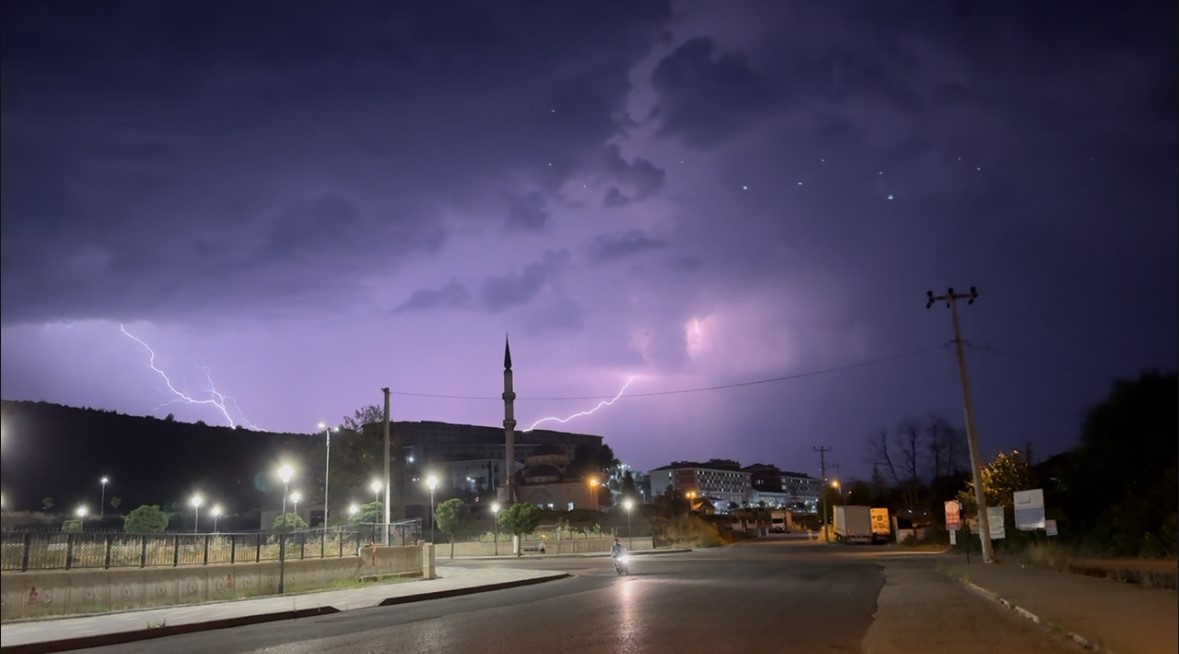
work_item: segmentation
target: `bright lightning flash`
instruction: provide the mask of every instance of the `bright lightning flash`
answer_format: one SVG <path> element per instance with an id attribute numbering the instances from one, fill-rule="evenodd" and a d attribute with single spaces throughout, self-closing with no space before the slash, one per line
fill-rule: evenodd
<path id="1" fill-rule="evenodd" d="M 175 387 L 166 373 L 155 365 L 156 353 L 146 342 L 126 330 L 121 323 L 119 327 L 122 333 L 142 346 L 149 354 L 149 367 L 163 379 L 167 387 L 175 397 L 161 405 L 160 408 L 176 403 L 182 403 L 212 406 L 222 414 L 230 426 L 236 428 L 237 424 L 229 411 L 231 407 L 236 410 L 241 419 L 242 425 L 250 429 L 257 430 L 256 426 L 248 422 L 234 399 L 218 391 L 212 379 L 211 373 L 207 367 L 203 368 L 209 387 L 210 399 L 200 399 L 194 398 L 179 390 Z"/>
<path id="2" fill-rule="evenodd" d="M 552 416 L 539 419 L 522 432 L 527 432 L 531 431 L 544 422 L 556 422 L 564 424 L 576 418 L 590 415 L 596 412 L 603 407 L 612 406 L 625 392 L 629 386 L 635 379 L 635 377 L 630 377 L 613 398 L 599 402 L 596 406 L 591 409 L 579 412 L 564 418 Z"/>

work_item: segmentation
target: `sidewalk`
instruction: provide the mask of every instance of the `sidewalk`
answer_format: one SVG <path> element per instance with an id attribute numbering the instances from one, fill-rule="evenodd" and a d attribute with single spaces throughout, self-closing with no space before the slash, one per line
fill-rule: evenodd
<path id="1" fill-rule="evenodd" d="M 563 571 L 490 568 L 468 568 L 440 565 L 436 569 L 437 579 L 406 581 L 349 589 L 267 597 L 57 619 L 8 623 L 0 631 L 0 648 L 6 654 L 49 652 L 122 643 L 202 630 L 221 628 L 439 598 L 532 584 L 568 577 Z"/>
<path id="2" fill-rule="evenodd" d="M 1010 562 L 983 564 L 976 557 L 968 565 L 962 555 L 946 554 L 937 563 L 939 571 L 959 580 L 972 590 L 1049 629 L 1058 630 L 1091 649 L 1119 654 L 1146 654 L 1179 651 L 1179 595 L 1175 590 L 1147 587 L 1113 580 Z"/>

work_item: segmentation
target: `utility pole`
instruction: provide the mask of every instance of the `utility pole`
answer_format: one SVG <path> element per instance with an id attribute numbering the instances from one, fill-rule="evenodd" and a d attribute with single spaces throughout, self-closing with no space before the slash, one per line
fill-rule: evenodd
<path id="1" fill-rule="evenodd" d="M 390 388 L 384 386 L 382 390 L 384 398 L 384 422 L 383 426 L 384 446 L 384 487 L 385 491 L 384 506 L 384 514 L 383 545 L 388 546 L 391 520 L 391 484 L 390 463 L 391 459 L 390 444 Z"/>
<path id="2" fill-rule="evenodd" d="M 824 541 L 828 541 L 827 534 L 826 485 L 827 485 L 826 472 L 827 466 L 825 462 L 825 453 L 831 451 L 831 447 L 820 447 L 816 446 L 811 449 L 820 453 L 821 481 L 820 501 L 821 511 L 821 516 L 820 525 Z"/>
<path id="3" fill-rule="evenodd" d="M 993 549 L 981 472 L 978 443 L 962 338 L 956 302 L 964 298 L 970 306 L 978 296 L 976 288 L 972 286 L 968 293 L 955 293 L 952 287 L 943 295 L 935 296 L 933 291 L 927 291 L 927 310 L 936 302 L 944 301 L 951 310 L 954 333 L 954 338 L 963 396 L 963 400 L 973 483 L 975 492 L 983 563 L 994 563 Z"/>

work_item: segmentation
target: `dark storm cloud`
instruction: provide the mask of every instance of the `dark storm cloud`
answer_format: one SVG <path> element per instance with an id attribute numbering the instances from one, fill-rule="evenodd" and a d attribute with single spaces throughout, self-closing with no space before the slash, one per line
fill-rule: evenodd
<path id="1" fill-rule="evenodd" d="M 506 223 L 509 230 L 540 231 L 544 229 L 549 216 L 545 209 L 545 198 L 538 192 L 532 192 L 521 194 L 511 194 L 506 197 L 507 209 Z"/>
<path id="2" fill-rule="evenodd" d="M 633 201 L 641 201 L 658 192 L 665 184 L 666 172 L 646 159 L 638 158 L 628 162 L 621 155 L 619 149 L 615 144 L 607 147 L 605 171 L 606 176 L 617 184 L 611 186 L 604 197 L 604 206 L 609 207 L 623 206 Z"/>
<path id="3" fill-rule="evenodd" d="M 567 268 L 571 257 L 567 251 L 548 251 L 542 260 L 526 265 L 518 275 L 488 278 L 483 285 L 482 297 L 485 307 L 494 312 L 502 311 L 511 307 L 528 303 L 534 299 L 557 277 Z"/>
<path id="4" fill-rule="evenodd" d="M 642 252 L 659 249 L 666 247 L 666 242 L 652 237 L 637 229 L 624 232 L 596 235 L 589 247 L 589 257 L 592 262 L 598 263 L 611 262 L 626 258 Z"/>
<path id="5" fill-rule="evenodd" d="M 359 276 L 386 272 L 439 251 L 456 225 L 439 222 L 440 212 L 484 221 L 486 213 L 469 209 L 502 194 L 526 199 L 509 211 L 509 225 L 532 231 L 547 224 L 543 203 L 583 166 L 607 156 L 605 145 L 620 129 L 631 67 L 655 42 L 669 13 L 666 2 L 617 2 L 574 7 L 478 2 L 350 5 L 348 10 L 316 3 L 21 3 L 6 6 L 2 25 L 3 215 L 3 319 L 5 323 L 121 315 L 158 318 L 183 306 L 190 311 L 251 310 L 295 296 L 346 299 Z M 309 273 L 307 257 L 331 255 L 331 264 Z"/>
<path id="6" fill-rule="evenodd" d="M 750 67 L 742 55 L 730 52 L 719 53 L 716 43 L 708 37 L 698 37 L 687 41 L 660 62 L 653 72 L 652 83 L 658 97 L 658 116 L 663 134 L 680 136 L 689 144 L 700 146 L 712 145 L 749 126 L 750 119 L 765 114 L 772 104 L 771 90 L 765 80 Z"/>
<path id="7" fill-rule="evenodd" d="M 432 289 L 420 289 L 416 291 L 404 302 L 394 309 L 394 313 L 427 310 L 437 308 L 459 308 L 467 306 L 470 300 L 470 294 L 465 287 L 456 280 L 452 280 L 442 288 Z"/>

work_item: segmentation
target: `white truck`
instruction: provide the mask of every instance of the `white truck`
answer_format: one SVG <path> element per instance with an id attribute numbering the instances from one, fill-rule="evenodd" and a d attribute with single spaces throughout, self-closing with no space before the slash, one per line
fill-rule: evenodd
<path id="1" fill-rule="evenodd" d="M 784 510 L 771 510 L 770 517 L 771 518 L 769 531 L 772 533 L 786 533 L 792 530 L 792 516 L 790 511 Z"/>
<path id="2" fill-rule="evenodd" d="M 836 540 L 844 543 L 859 542 L 872 543 L 874 538 L 870 506 L 834 506 L 834 532 Z"/>

